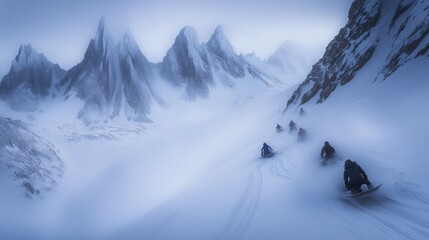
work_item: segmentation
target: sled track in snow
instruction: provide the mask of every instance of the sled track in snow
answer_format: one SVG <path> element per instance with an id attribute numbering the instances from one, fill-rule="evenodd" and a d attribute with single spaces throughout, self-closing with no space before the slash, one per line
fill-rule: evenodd
<path id="1" fill-rule="evenodd" d="M 354 199 L 356 201 L 343 201 L 344 206 L 351 208 L 357 209 L 362 213 L 355 216 L 360 218 L 359 222 L 365 225 L 367 229 L 371 230 L 375 234 L 377 239 L 399 239 L 394 236 L 401 236 L 401 239 L 414 240 L 420 240 L 429 239 L 429 221 L 426 216 L 429 216 L 429 206 L 425 203 L 417 202 L 409 203 L 396 201 L 388 197 L 380 196 L 376 198 L 368 197 L 370 198 Z M 357 236 L 359 236 L 359 233 L 353 231 L 352 226 L 349 230 Z M 353 226 L 356 222 L 354 220 Z"/>
<path id="2" fill-rule="evenodd" d="M 248 182 L 244 191 L 236 205 L 228 223 L 226 229 L 223 233 L 218 239 L 240 239 L 249 225 L 259 205 L 260 201 L 262 186 L 262 174 L 260 170 L 266 162 L 260 162 L 254 170 L 250 173 Z"/>
<path id="3" fill-rule="evenodd" d="M 271 173 L 276 176 L 290 180 L 294 179 L 293 178 L 294 171 L 295 167 L 294 163 L 287 159 L 291 159 L 289 158 L 283 158 L 277 157 L 279 158 L 275 158 L 273 163 L 271 166 Z"/>

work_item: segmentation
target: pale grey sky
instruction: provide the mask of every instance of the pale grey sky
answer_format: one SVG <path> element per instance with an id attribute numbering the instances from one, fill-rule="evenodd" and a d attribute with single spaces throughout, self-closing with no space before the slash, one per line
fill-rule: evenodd
<path id="1" fill-rule="evenodd" d="M 218 0 L 214 1 L 170 0 L 54 0 L 0 0 L 0 60 L 0 77 L 7 73 L 20 45 L 29 42 L 39 52 L 44 53 L 47 58 L 67 70 L 79 62 L 83 56 L 90 39 L 94 37 L 98 22 L 102 16 L 105 16 L 107 27 L 116 39 L 128 29 L 129 29 L 136 39 L 144 55 L 152 62 L 160 62 L 181 28 L 186 25 L 192 26 L 198 31 L 199 42 L 206 42 L 218 24 L 222 24 L 227 36 L 238 53 L 247 53 L 254 52 L 264 60 L 285 40 L 291 40 L 311 48 L 315 48 L 321 51 L 347 21 L 347 16 L 352 0 Z"/>

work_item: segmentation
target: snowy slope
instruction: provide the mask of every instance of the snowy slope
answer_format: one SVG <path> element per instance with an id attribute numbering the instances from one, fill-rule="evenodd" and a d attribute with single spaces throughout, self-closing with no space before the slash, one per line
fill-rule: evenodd
<path id="1" fill-rule="evenodd" d="M 148 87 L 143 89 L 144 94 L 162 93 L 167 107 L 155 105 L 151 108 L 151 123 L 139 123 L 131 121 L 116 121 L 86 125 L 71 119 L 61 118 L 53 112 L 38 112 L 29 116 L 12 112 L 9 116 L 31 122 L 31 130 L 41 137 L 54 144 L 67 169 L 57 189 L 40 202 L 25 202 L 0 198 L 3 216 L 0 220 L 0 238 L 5 239 L 366 239 L 429 239 L 429 198 L 427 148 L 429 112 L 426 106 L 429 102 L 427 74 L 426 34 L 413 51 L 404 50 L 399 58 L 395 58 L 398 49 L 391 46 L 411 46 L 422 28 L 408 28 L 406 22 L 418 27 L 427 15 L 426 1 L 364 1 L 356 0 L 350 12 L 350 21 L 330 45 L 322 59 L 317 63 L 303 85 L 285 89 L 280 84 L 269 88 L 250 72 L 232 89 L 206 87 L 211 97 L 191 101 L 181 98 L 178 90 L 165 81 L 147 81 Z M 233 82 L 238 60 L 218 30 L 210 44 L 212 49 L 198 43 L 190 31 L 179 41 L 195 41 L 191 46 L 207 53 L 211 71 L 222 72 Z M 378 192 L 360 199 L 345 198 L 344 185 L 342 177 L 344 160 L 350 158 L 356 161 L 365 169 L 373 183 L 384 183 Z M 170 62 L 176 73 L 186 69 L 204 71 L 203 55 L 185 48 L 172 49 Z M 133 40 L 126 36 L 119 48 L 123 64 L 120 73 L 141 74 L 133 64 L 145 60 L 135 55 Z M 298 143 L 296 133 L 276 133 L 275 124 L 287 125 L 291 119 L 308 131 L 308 141 Z M 320 150 L 326 139 L 337 149 L 338 158 L 328 165 L 321 165 Z M 260 159 L 260 149 L 265 141 L 277 152 L 272 159 Z M 248 68 L 263 69 L 263 63 L 254 57 L 240 55 Z M 398 59 L 399 67 L 386 76 L 383 66 L 390 62 L 385 60 Z M 296 97 L 284 112 L 284 97 L 292 95 Z M 186 86 L 191 78 L 169 79 Z M 392 37 L 402 27 L 405 35 L 397 39 Z M 297 110 L 303 106 L 308 114 L 300 117 Z M 158 65 L 153 73 L 156 80 L 159 73 Z M 139 84 L 130 79 L 130 89 Z M 348 79 L 343 85 L 340 79 Z"/>
<path id="2" fill-rule="evenodd" d="M 232 144 L 239 150 L 228 153 L 223 164 L 206 172 L 192 187 L 133 221 L 107 239 L 281 239 L 285 238 L 298 239 L 421 239 L 429 238 L 429 189 L 427 185 L 427 168 L 425 140 L 429 132 L 426 126 L 429 114 L 425 106 L 429 104 L 428 83 L 422 80 L 427 74 L 427 58 L 418 52 L 424 51 L 424 44 L 415 44 L 415 53 L 402 52 L 400 59 L 408 59 L 385 80 L 375 82 L 386 59 L 390 59 L 399 48 L 390 48 L 396 41 L 408 47 L 407 39 L 416 39 L 413 35 L 401 38 L 405 41 L 393 40 L 387 27 L 392 22 L 390 17 L 403 14 L 415 4 L 417 8 L 407 14 L 416 14 L 415 21 L 422 21 L 428 8 L 420 5 L 427 2 L 391 1 L 355 1 L 350 12 L 351 20 L 328 47 L 324 57 L 314 67 L 307 80 L 299 87 L 293 96 L 304 96 L 302 103 L 312 100 L 304 106 L 307 112 L 307 117 L 298 117 L 297 106 L 289 107 L 279 122 L 284 126 L 292 119 L 307 130 L 310 139 L 304 143 L 297 143 L 295 135 L 273 133 L 280 106 L 276 104 L 282 98 L 275 94 L 237 110 L 240 119 L 251 125 L 244 131 L 236 125 L 235 135 L 244 137 Z M 348 199 L 344 197 L 344 184 L 342 179 L 343 161 L 348 158 L 355 160 L 365 169 L 373 182 L 384 184 L 381 190 L 370 196 L 360 199 Z M 330 141 L 339 152 L 337 161 L 328 166 L 320 166 L 319 154 L 321 146 L 326 139 Z M 279 152 L 273 159 L 265 160 L 258 159 L 258 149 L 264 140 Z M 228 121 L 218 122 L 216 129 L 220 134 L 222 127 L 231 126 Z M 204 143 L 191 145 L 197 149 L 208 148 Z M 423 32 L 417 43 L 424 42 L 427 35 Z M 422 26 L 407 32 L 418 33 Z M 376 26 L 377 33 L 367 32 Z M 320 92 L 320 98 L 311 98 Z M 253 135 L 251 143 L 248 134 Z M 198 161 L 206 161 L 204 156 Z M 324 101 L 321 105 L 313 104 Z M 259 114 L 266 116 L 258 118 Z"/>
<path id="3" fill-rule="evenodd" d="M 428 239 L 429 191 L 427 184 L 427 168 L 425 139 L 428 133 L 426 126 L 429 115 L 427 109 L 419 107 L 422 103 L 428 103 L 428 83 L 422 80 L 409 85 L 408 78 L 417 79 L 425 75 L 424 61 L 420 64 L 408 65 L 397 72 L 394 81 L 384 81 L 369 89 L 360 81 L 352 81 L 338 94 L 319 105 L 306 106 L 307 116 L 301 119 L 292 108 L 282 115 L 284 96 L 291 94 L 293 90 L 257 88 L 245 95 L 242 90 L 233 93 L 214 96 L 205 100 L 193 102 L 178 100 L 167 110 L 154 109 L 153 124 L 128 123 L 121 125 L 111 123 L 89 126 L 59 123 L 46 126 L 40 123 L 37 133 L 56 143 L 68 170 L 57 191 L 50 195 L 45 204 L 32 204 L 33 210 L 23 214 L 18 207 L 14 207 L 14 214 L 37 220 L 23 225 L 27 231 L 17 231 L 9 221 L 1 226 L 13 230 L 8 240 L 25 232 L 32 239 L 254 239 L 319 239 Z M 342 164 L 347 157 L 356 160 L 367 172 L 372 182 L 385 184 L 378 192 L 366 198 L 354 200 L 343 197 Z M 292 118 L 299 126 L 307 129 L 310 139 L 306 142 L 296 142 L 296 134 L 275 133 L 275 123 L 286 125 Z M 321 145 L 328 139 L 339 153 L 338 162 L 328 166 L 321 166 L 319 156 Z M 260 159 L 259 150 L 263 142 L 267 142 L 278 152 L 273 159 Z M 402 91 L 410 93 L 399 99 L 396 94 Z"/>
<path id="4" fill-rule="evenodd" d="M 319 239 L 427 239 L 429 235 L 428 227 L 429 223 L 429 189 L 426 184 L 425 137 L 429 132 L 424 126 L 429 115 L 427 110 L 408 106 L 417 106 L 422 102 L 429 103 L 427 92 L 428 84 L 422 81 L 410 86 L 403 76 L 398 76 L 399 81 L 384 82 L 373 89 L 350 99 L 346 96 L 363 87 L 356 84 L 349 86 L 340 101 L 328 101 L 321 105 L 306 108 L 308 115 L 301 119 L 294 111 L 286 112 L 280 120 L 281 100 L 284 92 L 269 93 L 244 104 L 229 117 L 201 125 L 212 127 L 197 135 L 192 135 L 192 140 L 188 155 L 182 154 L 174 158 L 187 174 L 195 172 L 193 168 L 213 162 L 215 167 L 211 167 L 195 181 L 193 186 L 133 221 L 107 239 Z M 380 190 L 371 196 L 360 199 L 350 199 L 343 197 L 342 163 L 348 158 L 355 160 L 367 171 L 371 181 L 384 184 Z M 306 128 L 309 134 L 309 141 L 302 143 L 296 142 L 296 135 L 286 133 L 276 134 L 274 128 L 276 122 L 285 125 L 293 118 L 299 126 Z M 337 161 L 329 166 L 320 166 L 319 151 L 325 140 L 329 140 L 339 154 Z M 259 159 L 259 150 L 264 140 L 278 152 L 273 159 Z M 421 64 L 403 70 L 405 75 L 411 72 L 414 79 L 426 74 Z M 218 158 L 211 161 L 213 146 L 206 134 L 213 137 L 222 136 L 215 151 Z M 411 94 L 399 99 L 395 96 L 404 89 Z M 175 182 L 181 179 L 169 174 L 168 181 Z M 192 148 L 204 153 L 194 156 Z M 188 169 L 186 158 L 193 156 Z M 404 122 L 412 122 L 407 129 L 403 127 Z M 216 135 L 209 134 L 212 128 L 216 129 Z M 416 114 L 423 118 L 415 119 Z M 396 116 L 410 116 L 401 118 Z"/>

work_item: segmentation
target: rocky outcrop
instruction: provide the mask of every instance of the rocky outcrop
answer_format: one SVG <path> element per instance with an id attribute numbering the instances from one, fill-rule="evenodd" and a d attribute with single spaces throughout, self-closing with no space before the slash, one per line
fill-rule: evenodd
<path id="1" fill-rule="evenodd" d="M 5 118 L 0 118 L 0 130 L 2 134 L 0 137 L 0 171 L 7 171 L 13 174 L 16 180 L 23 188 L 27 197 L 32 197 L 37 195 L 42 196 L 46 193 L 53 190 L 57 184 L 58 179 L 62 176 L 64 167 L 62 162 L 53 146 L 48 142 L 29 130 L 22 122 Z"/>
<path id="2" fill-rule="evenodd" d="M 376 40 L 370 37 L 371 29 L 375 27 L 380 18 L 381 10 L 381 1 L 372 1 L 358 0 L 353 3 L 349 12 L 349 20 L 345 27 L 341 29 L 338 35 L 329 43 L 323 56 L 312 68 L 306 79 L 298 88 L 287 102 L 287 106 L 294 103 L 303 104 L 307 102 L 318 94 L 316 103 L 320 103 L 327 99 L 332 92 L 340 85 L 348 83 L 362 67 L 366 64 L 373 54 L 377 44 Z"/>
<path id="3" fill-rule="evenodd" d="M 390 25 L 390 35 L 395 37 L 392 46 L 392 51 L 387 58 L 386 64 L 382 68 L 379 77 L 386 79 L 398 69 L 406 63 L 418 57 L 428 56 L 429 44 L 428 38 L 429 32 L 429 4 L 427 1 L 407 0 L 402 0 L 396 8 L 394 17 L 392 19 Z"/>

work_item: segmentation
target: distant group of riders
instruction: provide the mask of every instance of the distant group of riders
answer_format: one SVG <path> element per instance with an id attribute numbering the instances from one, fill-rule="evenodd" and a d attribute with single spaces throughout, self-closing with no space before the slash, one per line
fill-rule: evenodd
<path id="1" fill-rule="evenodd" d="M 297 136 L 297 140 L 301 142 L 304 142 L 307 138 L 307 134 L 305 129 L 301 127 L 298 129 Z M 296 124 L 292 119 L 289 123 L 289 133 L 293 133 L 293 132 L 297 131 L 297 126 Z M 284 129 L 281 125 L 277 124 L 276 128 L 277 132 L 282 132 Z M 301 117 L 306 115 L 305 111 L 301 107 L 299 114 Z"/>
<path id="2" fill-rule="evenodd" d="M 346 190 L 350 190 L 352 194 L 363 192 L 361 187 L 364 183 L 368 189 L 374 188 L 369 180 L 367 175 L 363 169 L 354 161 L 347 159 L 344 165 L 344 175 L 343 177 Z M 332 147 L 328 141 L 325 141 L 320 153 L 320 157 L 324 164 L 336 157 L 336 150 Z M 265 158 L 269 158 L 274 155 L 274 151 L 267 143 L 263 143 L 263 146 L 261 150 L 261 156 Z M 306 141 L 307 135 L 305 129 L 300 127 L 297 134 L 297 140 L 301 142 Z M 292 119 L 289 123 L 289 133 L 297 132 L 297 125 Z M 276 127 L 277 132 L 281 132 L 285 129 L 278 123 Z M 305 111 L 301 107 L 299 114 L 301 117 L 306 115 Z"/>

